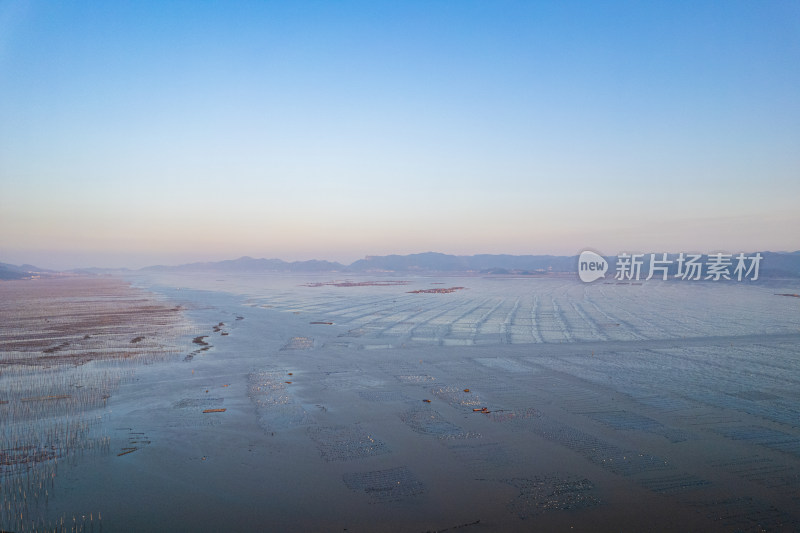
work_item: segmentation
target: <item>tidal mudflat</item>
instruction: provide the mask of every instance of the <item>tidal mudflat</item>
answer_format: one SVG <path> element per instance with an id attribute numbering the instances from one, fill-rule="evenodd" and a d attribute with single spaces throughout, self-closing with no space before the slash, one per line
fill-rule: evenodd
<path id="1" fill-rule="evenodd" d="M 96 443 L 59 458 L 40 455 L 36 469 L 4 465 L 2 530 L 63 529 L 121 531 L 642 531 L 796 531 L 800 524 L 800 300 L 780 296 L 800 292 L 799 282 L 590 284 L 563 278 L 376 276 L 182 275 L 154 274 L 129 278 L 139 296 L 173 311 L 167 324 L 134 326 L 119 337 L 133 350 L 150 341 L 151 356 L 80 359 L 57 367 L 5 365 L 0 378 L 2 409 L 23 409 L 30 405 L 58 406 L 67 399 L 42 399 L 90 388 L 110 366 L 117 378 L 87 413 L 91 421 L 70 442 Z M 27 445 L 26 429 L 73 415 L 52 408 L 17 419 L 11 449 Z M 48 337 L 45 344 L 27 346 L 33 359 L 66 350 L 83 336 Z M 19 360 L 22 347 L 13 345 L 3 318 L 2 358 Z M 32 322 L 17 328 L 12 335 L 45 338 Z M 10 493 L 32 482 L 34 494 L 21 501 Z M 58 381 L 60 388 L 42 388 L 41 381 Z M 38 437 L 40 451 L 53 441 Z"/>
<path id="2" fill-rule="evenodd" d="M 110 412 L 107 404 L 122 382 L 130 378 L 136 365 L 152 364 L 186 352 L 188 344 L 181 340 L 192 328 L 178 307 L 141 290 L 134 290 L 124 281 L 107 278 L 62 277 L 64 278 L 0 282 L 0 456 L 0 524 L 3 530 L 23 531 L 60 529 L 77 530 L 99 526 L 103 515 L 89 500 L 80 502 L 79 507 L 57 516 L 48 513 L 53 486 L 60 464 L 78 461 L 83 455 L 110 454 L 106 423 Z"/>

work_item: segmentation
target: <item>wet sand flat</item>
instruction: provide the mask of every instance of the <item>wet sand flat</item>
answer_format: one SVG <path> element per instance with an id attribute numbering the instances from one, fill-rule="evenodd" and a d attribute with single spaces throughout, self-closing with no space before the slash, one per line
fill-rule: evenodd
<path id="1" fill-rule="evenodd" d="M 795 531 L 800 525 L 800 374 L 798 366 L 800 323 L 796 299 L 775 297 L 775 293 L 797 292 L 796 283 L 782 282 L 781 287 L 701 284 L 585 285 L 569 280 L 405 277 L 403 284 L 371 283 L 372 277 L 345 280 L 272 276 L 163 276 L 134 279 L 135 285 L 152 290 L 194 323 L 183 337 L 185 351 L 149 365 L 132 365 L 132 378 L 123 380 L 88 433 L 105 437 L 105 446 L 60 463 L 46 504 L 34 508 L 45 524 L 70 515 L 86 531 L 101 512 L 103 528 L 115 531 L 181 530 L 408 531 L 630 531 L 653 530 L 724 531 Z M 438 287 L 465 287 L 455 292 L 416 292 Z"/>
<path id="2" fill-rule="evenodd" d="M 169 347 L 158 343 L 173 338 L 182 333 L 177 328 L 183 325 L 179 307 L 155 299 L 148 292 L 133 290 L 125 281 L 109 278 L 63 277 L 20 281 L 5 281 L 0 284 L 0 363 L 3 367 L 26 366 L 44 367 L 67 364 L 80 365 L 97 359 L 134 358 L 143 354 L 164 351 Z"/>

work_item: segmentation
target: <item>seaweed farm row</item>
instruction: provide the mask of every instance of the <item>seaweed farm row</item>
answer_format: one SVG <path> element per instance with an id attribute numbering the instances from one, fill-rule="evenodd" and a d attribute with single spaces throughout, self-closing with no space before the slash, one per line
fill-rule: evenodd
<path id="1" fill-rule="evenodd" d="M 281 351 L 283 368 L 273 359 L 249 375 L 249 396 L 257 407 L 260 426 L 276 440 L 286 439 L 295 451 L 314 446 L 319 465 L 311 452 L 301 461 L 317 469 L 320 480 L 339 477 L 339 488 L 361 495 L 367 506 L 384 506 L 374 514 L 392 513 L 402 502 L 419 513 L 459 498 L 466 502 L 456 523 L 501 521 L 512 530 L 569 530 L 558 526 L 560 517 L 584 532 L 598 519 L 618 530 L 796 531 L 800 524 L 800 442 L 796 335 L 750 341 L 729 339 L 693 339 L 679 348 L 663 349 L 649 340 L 620 351 L 620 343 L 596 344 L 593 351 L 574 345 L 519 347 L 449 347 L 353 352 L 347 360 L 338 357 L 342 350 L 308 346 L 303 353 Z M 471 502 L 477 494 L 493 502 L 490 512 Z M 649 523 L 645 507 L 657 521 L 673 516 L 673 522 Z M 415 530 L 408 523 L 396 530 Z"/>
<path id="2" fill-rule="evenodd" d="M 734 290 L 711 283 L 692 285 L 657 282 L 640 285 L 584 284 L 562 279 L 458 279 L 467 287 L 454 287 L 458 290 L 430 288 L 436 278 L 418 278 L 402 287 L 380 286 L 344 288 L 319 283 L 313 286 L 292 287 L 288 290 L 264 290 L 264 297 L 252 297 L 249 304 L 304 315 L 314 322 L 335 324 L 348 330 L 340 334 L 340 343 L 365 348 L 419 345 L 482 345 L 646 340 L 716 336 L 756 335 L 798 332 L 797 305 L 792 299 L 779 298 L 771 288 L 740 286 Z"/>
<path id="3" fill-rule="evenodd" d="M 192 328 L 179 309 L 119 280 L 104 278 L 64 277 L 64 278 L 0 282 L 0 467 L 0 527 L 13 531 L 88 531 L 101 526 L 102 514 L 96 509 L 80 509 L 71 515 L 45 521 L 42 512 L 48 505 L 59 463 L 73 460 L 86 453 L 108 453 L 108 438 L 99 424 L 107 414 L 106 403 L 124 380 L 132 377 L 136 365 L 156 362 L 186 352 Z"/>

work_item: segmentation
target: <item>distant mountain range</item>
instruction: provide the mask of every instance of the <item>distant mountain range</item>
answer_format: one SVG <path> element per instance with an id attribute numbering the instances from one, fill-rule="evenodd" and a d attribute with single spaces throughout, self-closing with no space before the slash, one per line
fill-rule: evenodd
<path id="1" fill-rule="evenodd" d="M 288 262 L 278 259 L 256 259 L 246 256 L 233 260 L 226 260 L 215 262 L 199 262 L 174 266 L 152 266 L 139 269 L 143 271 L 188 271 L 251 272 L 268 271 L 285 272 L 317 272 L 345 270 L 347 267 L 339 263 L 320 260 L 315 260 Z"/>
<path id="2" fill-rule="evenodd" d="M 359 273 L 400 272 L 479 272 L 503 274 L 514 273 L 532 274 L 538 272 L 568 272 L 575 271 L 576 257 L 543 255 L 539 256 L 489 255 L 458 256 L 432 252 L 407 255 L 370 256 L 347 265 L 336 262 L 315 260 L 288 262 L 278 259 L 257 259 L 246 257 L 226 261 L 193 263 L 176 266 L 154 266 L 140 269 L 144 271 L 200 271 L 245 272 L 271 271 L 286 272 L 346 272 Z"/>
<path id="3" fill-rule="evenodd" d="M 532 275 L 574 273 L 578 270 L 578 256 L 480 254 L 468 256 L 451 255 L 433 252 L 405 255 L 370 256 L 347 265 L 335 262 L 317 260 L 288 262 L 277 259 L 254 259 L 249 257 L 215 262 L 194 263 L 176 266 L 154 266 L 140 269 L 146 271 L 192 272 L 197 271 L 228 272 L 289 272 L 302 273 L 325 272 L 360 273 L 469 273 L 503 275 Z M 800 251 L 788 253 L 778 252 L 761 252 L 759 278 L 800 277 Z M 641 269 L 643 279 L 649 271 L 649 254 L 645 254 Z M 610 276 L 615 272 L 616 256 L 608 256 Z M 668 271 L 673 277 L 677 271 L 677 264 L 673 264 Z M 673 261 L 678 257 L 673 254 L 667 257 Z M 701 262 L 707 262 L 708 256 L 702 256 Z M 736 264 L 735 253 L 732 262 Z"/>
<path id="4" fill-rule="evenodd" d="M 218 272 L 222 273 L 267 272 L 319 273 L 326 272 L 357 273 L 471 273 L 502 275 L 539 275 L 577 272 L 578 256 L 479 254 L 481 255 L 461 256 L 430 252 L 406 255 L 368 256 L 349 265 L 322 260 L 313 260 L 288 262 L 278 259 L 257 259 L 249 257 L 215 262 L 201 262 L 172 266 L 159 265 L 142 268 L 140 272 Z M 800 277 L 800 251 L 792 252 L 760 252 L 762 257 L 759 276 L 765 278 Z M 55 272 L 28 265 L 16 266 L 0 262 L 0 279 L 22 279 L 37 275 L 51 275 Z M 120 269 L 89 268 L 70 271 L 71 273 L 92 274 L 112 272 Z M 610 276 L 615 272 L 616 256 L 608 256 Z M 649 253 L 643 259 L 642 273 L 644 278 L 649 268 Z M 669 269 L 670 276 L 675 274 L 678 266 L 674 265 Z M 670 255 L 669 259 L 675 260 L 676 255 Z M 708 258 L 703 255 L 702 262 Z"/>
<path id="5" fill-rule="evenodd" d="M 54 271 L 39 268 L 33 265 L 27 264 L 21 265 L 19 266 L 6 263 L 0 263 L 0 280 L 28 279 L 34 276 L 45 274 L 54 274 Z"/>

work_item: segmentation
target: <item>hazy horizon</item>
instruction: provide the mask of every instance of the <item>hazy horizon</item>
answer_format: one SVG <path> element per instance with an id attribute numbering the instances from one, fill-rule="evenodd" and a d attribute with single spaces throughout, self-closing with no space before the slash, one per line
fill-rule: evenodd
<path id="1" fill-rule="evenodd" d="M 357 258 L 340 260 L 313 254 L 299 258 L 280 257 L 275 255 L 255 256 L 248 255 L 211 257 L 202 255 L 188 256 L 185 260 L 161 261 L 147 262 L 145 257 L 141 256 L 136 257 L 128 256 L 120 258 L 122 262 L 111 264 L 88 263 L 85 256 L 78 257 L 75 261 L 62 263 L 58 260 L 54 261 L 45 254 L 40 262 L 17 258 L 0 256 L 0 262 L 17 266 L 30 265 L 48 270 L 63 271 L 78 270 L 88 268 L 137 270 L 142 268 L 159 266 L 172 267 L 200 263 L 214 263 L 224 261 L 234 261 L 247 258 L 252 259 L 280 260 L 289 263 L 315 260 L 338 263 L 346 267 L 360 260 L 371 257 L 419 255 L 429 253 L 466 257 L 485 255 L 530 256 L 574 257 L 579 255 L 582 250 L 571 253 L 558 254 L 554 253 L 536 253 L 514 254 L 500 252 L 494 253 L 455 253 L 451 254 L 434 250 L 427 250 L 404 253 L 366 254 Z M 707 251 L 699 250 L 632 250 L 628 249 L 610 252 L 600 251 L 606 257 L 615 257 L 622 253 L 642 253 L 646 255 L 653 253 L 667 253 L 671 255 L 681 253 L 698 253 L 703 255 L 717 253 L 729 253 L 733 255 L 739 253 L 752 254 L 758 252 L 763 252 L 783 254 L 799 254 L 800 250 L 720 250 Z M 496 265 L 497 269 L 503 265 Z"/>
<path id="2" fill-rule="evenodd" d="M 573 255 L 588 247 L 614 254 L 622 250 L 665 251 L 800 250 L 800 151 L 800 8 L 795 2 L 630 4 L 441 2 L 243 3 L 59 3 L 9 1 L 0 6 L 0 261 L 48 268 L 129 267 L 253 257 L 351 262 L 369 255 L 431 251 L 460 255 L 487 253 Z"/>

